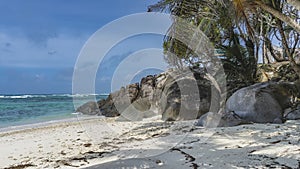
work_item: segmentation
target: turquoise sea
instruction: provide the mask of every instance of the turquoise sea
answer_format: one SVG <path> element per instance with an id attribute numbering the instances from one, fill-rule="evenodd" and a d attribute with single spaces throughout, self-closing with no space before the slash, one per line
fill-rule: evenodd
<path id="1" fill-rule="evenodd" d="M 81 95 L 59 94 L 50 94 L 48 95 L 0 95 L 0 128 L 30 124 L 52 121 L 71 118 L 76 117 L 75 108 L 84 103 L 88 101 L 102 99 L 107 97 L 107 95 Z"/>

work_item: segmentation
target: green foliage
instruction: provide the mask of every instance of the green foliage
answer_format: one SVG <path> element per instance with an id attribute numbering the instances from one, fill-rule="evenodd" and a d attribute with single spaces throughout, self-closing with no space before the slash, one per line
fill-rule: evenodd
<path id="1" fill-rule="evenodd" d="M 225 71 L 229 78 L 237 78 L 246 82 L 251 81 L 255 78 L 255 74 L 256 70 L 252 68 L 256 66 L 256 61 L 253 53 L 254 47 L 252 47 L 240 44 L 241 36 L 238 32 L 234 13 L 231 12 L 230 8 L 233 9 L 233 6 L 225 5 L 223 1 L 207 0 L 175 0 L 171 1 L 163 0 L 154 6 L 149 7 L 154 10 L 156 9 L 162 10 L 166 9 L 174 15 L 178 16 L 187 20 L 203 32 L 204 32 L 216 49 L 225 53 L 225 58 L 223 58 Z M 183 43 L 176 39 L 169 36 L 165 37 L 163 46 L 167 57 L 166 60 L 173 65 L 182 65 L 183 63 L 194 66 L 204 65 L 205 61 L 201 60 L 201 56 L 198 56 Z M 170 30 L 169 35 L 175 34 L 176 28 L 176 19 Z M 248 41 L 252 41 L 249 38 Z"/>
<path id="2" fill-rule="evenodd" d="M 226 54 L 222 56 L 222 61 L 229 80 L 233 80 L 237 78 L 246 83 L 253 83 L 256 76 L 257 62 L 262 61 L 272 62 L 272 60 L 281 61 L 289 60 L 296 69 L 293 59 L 295 51 L 300 45 L 299 39 L 300 35 L 297 31 L 297 24 L 294 23 L 300 21 L 299 11 L 284 0 L 267 0 L 261 1 L 255 0 L 253 1 L 247 0 L 162 0 L 156 4 L 149 7 L 150 11 L 166 11 L 181 18 L 185 19 L 190 23 L 194 25 L 204 32 L 213 44 L 217 51 L 221 51 Z M 174 66 L 183 64 L 194 65 L 202 65 L 201 57 L 194 54 L 185 44 L 170 36 L 166 36 L 163 46 L 166 54 L 166 60 Z M 175 34 L 176 30 L 176 19 L 170 30 L 169 35 Z M 283 52 L 275 51 L 275 42 L 283 42 L 279 44 Z"/>

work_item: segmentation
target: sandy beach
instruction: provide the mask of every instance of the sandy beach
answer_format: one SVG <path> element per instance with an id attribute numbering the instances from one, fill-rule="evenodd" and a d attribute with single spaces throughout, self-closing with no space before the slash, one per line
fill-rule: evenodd
<path id="1" fill-rule="evenodd" d="M 9 130 L 0 132 L 0 145 L 1 149 L 0 158 L 0 168 L 9 168 L 13 169 L 20 168 L 89 168 L 175 168 L 300 168 L 300 121 L 288 121 L 284 124 L 253 124 L 226 128 L 208 129 L 193 126 L 194 121 L 170 122 L 164 122 L 156 117 L 136 122 L 122 122 L 114 118 L 79 119 L 79 120 L 64 121 L 37 126 L 30 128 Z"/>

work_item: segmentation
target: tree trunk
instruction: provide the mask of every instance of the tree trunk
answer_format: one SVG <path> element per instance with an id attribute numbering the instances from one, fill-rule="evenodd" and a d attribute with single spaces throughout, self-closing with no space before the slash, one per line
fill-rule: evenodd
<path id="1" fill-rule="evenodd" d="M 267 63 L 268 65 L 269 63 L 269 62 L 267 54 L 267 49 L 266 51 L 267 47 L 266 49 L 266 43 L 264 40 L 262 43 L 262 56 L 263 64 Z"/>
<path id="2" fill-rule="evenodd" d="M 275 53 L 270 39 L 268 37 L 264 37 L 265 39 L 265 43 L 266 47 L 269 51 L 271 55 L 276 61 L 277 62 L 287 61 L 288 60 L 284 58 L 283 54 L 281 55 L 277 53 Z"/>
<path id="3" fill-rule="evenodd" d="M 286 53 L 290 62 L 290 64 L 291 66 L 298 76 L 300 79 L 300 66 L 296 64 L 296 63 L 290 51 L 287 41 L 286 36 L 283 29 L 282 24 L 282 22 L 278 20 L 277 23 L 279 30 L 280 34 L 281 34 L 283 46 Z"/>
<path id="4" fill-rule="evenodd" d="M 256 4 L 262 9 L 273 15 L 275 17 L 284 22 L 293 28 L 294 28 L 295 31 L 300 32 L 300 25 L 295 21 L 289 17 L 285 15 L 273 8 L 267 5 L 262 2 L 257 0 L 258 1 L 254 1 L 255 5 Z"/>

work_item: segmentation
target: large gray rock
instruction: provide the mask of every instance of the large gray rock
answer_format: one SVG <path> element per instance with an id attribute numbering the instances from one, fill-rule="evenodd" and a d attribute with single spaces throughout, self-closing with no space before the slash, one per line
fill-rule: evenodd
<path id="1" fill-rule="evenodd" d="M 155 86 L 155 77 L 151 75 L 148 76 L 141 79 L 140 85 L 139 96 L 135 99 L 137 100 L 133 101 L 133 106 L 138 110 L 143 112 L 149 110 L 151 106 L 153 97 L 153 94 Z"/>
<path id="2" fill-rule="evenodd" d="M 163 120 L 186 120 L 195 119 L 199 117 L 210 110 L 211 94 L 211 84 L 208 80 L 204 78 L 204 74 L 195 79 L 193 74 L 188 74 L 186 75 L 180 75 L 180 77 L 174 76 L 176 77 L 172 77 L 171 76 L 172 80 L 168 81 L 163 91 L 163 96 L 161 101 L 162 117 Z"/>
<path id="3" fill-rule="evenodd" d="M 79 112 L 83 114 L 90 115 L 100 115 L 100 110 L 98 106 L 97 102 L 89 101 L 91 102 L 88 102 L 79 107 L 76 111 L 77 112 Z"/>
<path id="4" fill-rule="evenodd" d="M 120 115 L 118 111 L 114 105 L 113 99 L 112 98 L 112 94 L 110 94 L 107 99 L 103 99 L 99 101 L 98 102 L 99 107 L 101 114 L 102 115 L 108 117 L 113 117 L 118 116 Z"/>
<path id="5" fill-rule="evenodd" d="M 122 112 L 137 99 L 139 92 L 139 85 L 140 84 L 136 83 L 121 88 L 120 90 L 110 94 L 107 99 L 102 100 L 98 102 L 99 108 L 101 112 L 101 115 L 108 117 L 112 117 L 119 116 L 121 112 Z"/>
<path id="6" fill-rule="evenodd" d="M 226 104 L 226 112 L 232 111 L 236 114 L 242 119 L 253 122 L 258 123 L 283 123 L 283 110 L 291 106 L 293 103 L 291 102 L 293 97 L 299 96 L 298 86 L 293 83 L 283 82 L 264 82 L 266 83 L 261 83 L 250 86 L 239 90 L 232 95 L 228 100 Z"/>
<path id="7" fill-rule="evenodd" d="M 285 111 L 284 116 L 285 119 L 288 120 L 296 120 L 300 119 L 300 104 L 298 104 L 293 110 L 292 108 L 286 109 L 288 111 Z"/>
<path id="8" fill-rule="evenodd" d="M 282 123 L 286 119 L 300 119 L 300 112 L 297 108 L 293 111 L 289 111 L 285 116 L 283 111 L 293 105 L 294 97 L 299 97 L 300 87 L 299 83 L 281 82 L 266 82 L 262 83 L 255 84 L 251 86 L 243 88 L 237 91 L 227 100 L 226 104 L 226 108 L 225 112 L 217 113 L 210 112 L 205 114 L 201 116 L 196 125 L 200 126 L 209 127 L 227 127 L 250 123 Z"/>

